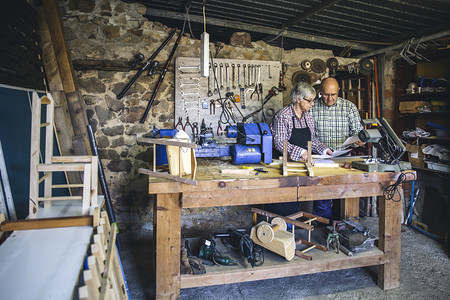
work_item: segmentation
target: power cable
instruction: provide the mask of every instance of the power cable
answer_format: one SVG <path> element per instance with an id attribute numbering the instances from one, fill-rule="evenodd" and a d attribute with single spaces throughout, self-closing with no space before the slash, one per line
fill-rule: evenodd
<path id="1" fill-rule="evenodd" d="M 397 202 L 401 201 L 401 196 L 399 190 L 398 192 L 398 187 L 402 184 L 407 180 L 407 175 L 411 173 L 414 177 L 413 181 L 414 180 L 416 179 L 415 173 L 411 172 L 407 172 L 405 173 L 401 173 L 395 183 L 384 187 L 383 194 L 386 200 L 391 200 L 395 202 Z M 398 200 L 394 200 L 394 198 L 397 193 L 400 196 Z"/>

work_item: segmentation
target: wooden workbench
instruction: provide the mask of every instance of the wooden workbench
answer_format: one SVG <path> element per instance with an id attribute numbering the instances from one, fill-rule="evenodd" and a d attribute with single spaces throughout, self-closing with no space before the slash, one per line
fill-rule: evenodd
<path id="1" fill-rule="evenodd" d="M 361 267 L 379 265 L 378 284 L 382 289 L 397 288 L 400 284 L 401 214 L 401 201 L 397 202 L 380 197 L 379 208 L 379 248 L 350 257 L 332 252 L 314 254 L 309 252 L 313 257 L 313 261 L 306 261 L 297 257 L 289 262 L 283 261 L 266 263 L 262 266 L 254 268 L 246 264 L 233 268 L 210 268 L 205 275 L 180 275 L 180 253 L 181 209 L 186 208 L 244 205 L 329 199 L 343 199 L 342 217 L 359 216 L 359 197 L 382 196 L 384 187 L 398 180 L 399 172 L 369 173 L 353 169 L 335 168 L 314 168 L 315 177 L 299 176 L 281 176 L 279 169 L 265 167 L 267 174 L 236 175 L 224 176 L 219 170 L 226 168 L 241 168 L 213 160 L 199 160 L 196 179 L 199 181 L 197 186 L 159 179 L 150 178 L 149 193 L 155 194 L 154 209 L 156 264 L 156 299 L 179 299 L 180 288 L 186 288 L 266 279 Z M 414 175 L 410 174 L 407 179 L 412 180 Z M 396 200 L 401 199 L 396 195 Z"/>

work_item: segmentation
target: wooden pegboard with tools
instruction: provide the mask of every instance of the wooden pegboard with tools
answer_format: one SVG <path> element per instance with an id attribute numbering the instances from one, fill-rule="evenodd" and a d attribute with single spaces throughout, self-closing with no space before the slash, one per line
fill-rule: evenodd
<path id="1" fill-rule="evenodd" d="M 213 59 L 213 63 L 209 69 L 210 77 L 201 77 L 200 72 L 200 58 L 192 58 L 178 57 L 175 62 L 175 126 L 179 129 L 183 126 L 186 132 L 192 136 L 192 127 L 188 125 L 198 123 L 198 129 L 204 119 L 206 126 L 212 126 L 216 142 L 226 142 L 227 140 L 224 135 L 220 135 L 221 129 L 225 129 L 226 125 L 244 121 L 244 117 L 257 110 L 262 108 L 263 100 L 269 93 L 270 88 L 279 86 L 281 63 L 276 61 L 245 60 L 227 59 Z M 281 93 L 274 96 L 264 105 L 263 110 L 248 118 L 247 122 L 261 122 L 270 123 L 274 114 L 283 106 Z M 226 97 L 230 92 L 230 100 L 225 101 Z M 188 117 L 190 122 L 186 125 Z"/>

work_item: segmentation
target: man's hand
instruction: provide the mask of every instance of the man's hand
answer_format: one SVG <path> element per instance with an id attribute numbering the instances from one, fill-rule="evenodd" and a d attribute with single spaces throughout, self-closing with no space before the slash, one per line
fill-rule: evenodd
<path id="1" fill-rule="evenodd" d="M 362 145 L 366 144 L 359 139 L 354 143 L 359 146 L 364 146 Z"/>
<path id="2" fill-rule="evenodd" d="M 328 155 L 332 155 L 333 151 L 330 149 L 328 149 L 326 153 Z"/>

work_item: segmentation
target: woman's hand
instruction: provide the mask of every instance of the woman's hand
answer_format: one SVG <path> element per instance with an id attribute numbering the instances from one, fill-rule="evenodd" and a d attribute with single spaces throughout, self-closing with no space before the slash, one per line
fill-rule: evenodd
<path id="1" fill-rule="evenodd" d="M 301 160 L 306 161 L 307 161 L 308 155 L 307 156 L 307 151 L 305 151 L 301 156 Z"/>
<path id="2" fill-rule="evenodd" d="M 333 151 L 330 149 L 328 149 L 326 153 L 328 155 L 332 155 Z"/>

